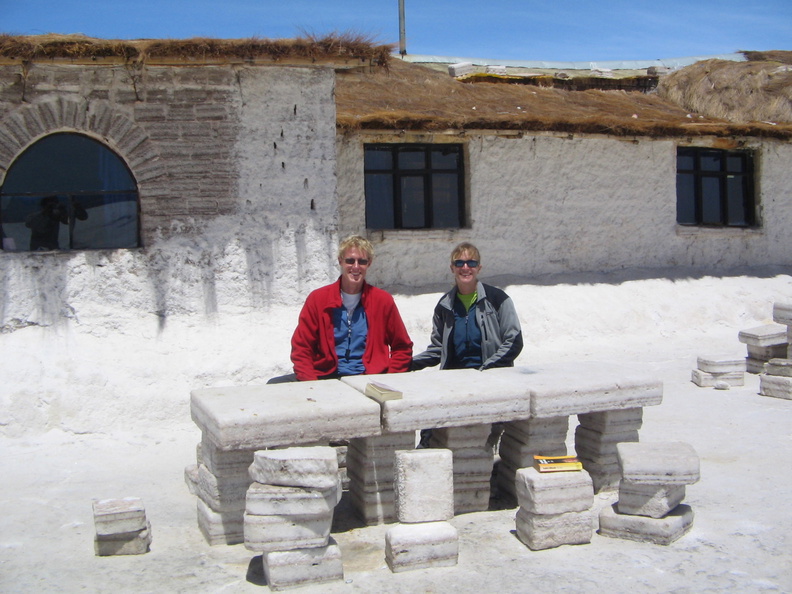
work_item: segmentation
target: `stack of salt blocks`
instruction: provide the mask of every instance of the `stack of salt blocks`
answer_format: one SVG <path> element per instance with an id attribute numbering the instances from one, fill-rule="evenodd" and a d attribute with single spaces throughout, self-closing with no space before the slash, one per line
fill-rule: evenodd
<path id="1" fill-rule="evenodd" d="M 764 368 L 764 364 L 772 359 L 788 357 L 788 346 L 792 338 L 788 330 L 788 326 L 780 323 L 770 323 L 740 331 L 738 335 L 739 342 L 747 344 L 746 371 L 755 374 L 761 373 Z M 780 314 L 782 308 L 778 308 Z"/>
<path id="2" fill-rule="evenodd" d="M 492 448 L 486 444 L 491 432 L 491 425 L 468 426 L 433 429 L 429 447 L 451 450 L 453 458 L 453 484 L 454 510 L 456 514 L 488 510 L 489 504 L 494 455 Z"/>
<path id="3" fill-rule="evenodd" d="M 275 590 L 313 583 L 320 583 L 343 579 L 343 569 L 340 549 L 330 535 L 334 510 L 341 498 L 342 492 L 336 451 L 331 447 L 316 446 L 257 451 L 249 470 L 252 483 L 247 491 L 244 518 L 244 544 L 247 549 L 262 554 L 264 575 L 270 588 Z"/>
<path id="4" fill-rule="evenodd" d="M 95 555 L 100 556 L 123 555 L 134 555 L 148 553 L 152 541 L 151 526 L 147 520 L 145 511 L 141 498 L 131 498 L 98 500 L 93 502 L 93 511 L 95 527 Z"/>
<path id="5" fill-rule="evenodd" d="M 211 440 L 204 436 L 197 448 L 197 464 L 185 467 L 185 480 L 191 492 L 197 496 L 197 517 L 199 527 L 206 540 L 210 545 L 243 543 L 244 539 L 244 515 L 247 490 L 252 482 L 248 470 L 254 459 L 254 450 L 221 451 Z"/>
<path id="6" fill-rule="evenodd" d="M 681 442 L 664 442 L 660 443 L 622 443 L 617 446 L 622 475 L 617 502 L 602 509 L 599 518 L 599 533 L 604 536 L 669 545 L 690 530 L 693 522 L 693 512 L 691 507 L 683 503 L 686 485 L 695 483 L 700 479 L 699 458 L 692 446 Z"/>
<path id="7" fill-rule="evenodd" d="M 496 483 L 500 494 L 515 500 L 517 499 L 516 482 L 516 474 L 519 468 L 533 467 L 535 455 L 550 456 L 562 456 L 567 454 L 566 440 L 569 426 L 569 416 L 560 416 L 508 422 L 504 423 L 504 430 L 500 440 L 499 449 L 500 461 L 498 466 Z"/>
<path id="8" fill-rule="evenodd" d="M 386 533 L 385 554 L 387 564 L 393 573 L 410 570 L 436 567 L 455 566 L 458 561 L 459 538 L 457 530 L 448 522 L 454 515 L 453 480 L 453 454 L 447 449 L 422 449 L 395 452 L 395 472 L 396 512 L 399 523 L 389 528 Z"/>
<path id="9" fill-rule="evenodd" d="M 591 477 L 595 492 L 615 490 L 621 478 L 621 474 L 616 447 L 622 442 L 639 442 L 639 430 L 642 425 L 643 407 L 624 409 L 582 414 L 578 415 L 579 424 L 575 432 L 575 449 L 578 457 Z"/>
<path id="10" fill-rule="evenodd" d="M 585 544 L 591 541 L 593 530 L 593 515 L 594 493 L 592 480 L 586 470 L 540 473 L 533 467 L 520 468 L 516 473 L 516 488 L 519 507 L 516 517 L 517 534 L 521 541 L 533 550 L 542 550 L 568 544 Z"/>
<path id="11" fill-rule="evenodd" d="M 346 453 L 347 475 L 349 480 L 348 493 L 351 505 L 361 519 L 368 525 L 394 522 L 396 518 L 394 485 L 394 455 L 397 450 L 410 450 L 415 448 L 415 431 L 391 433 L 379 436 L 350 439 Z"/>
<path id="12" fill-rule="evenodd" d="M 792 399 L 792 303 L 780 303 L 776 302 L 773 309 L 773 320 L 784 328 L 784 332 L 788 345 L 786 354 L 779 357 L 773 358 L 766 362 L 760 377 L 760 395 L 768 396 L 785 399 Z"/>
<path id="13" fill-rule="evenodd" d="M 744 376 L 746 369 L 746 358 L 727 355 L 718 355 L 716 356 L 698 356 L 697 361 L 697 368 L 692 371 L 691 381 L 700 387 L 714 387 L 718 389 L 725 389 L 744 385 Z"/>

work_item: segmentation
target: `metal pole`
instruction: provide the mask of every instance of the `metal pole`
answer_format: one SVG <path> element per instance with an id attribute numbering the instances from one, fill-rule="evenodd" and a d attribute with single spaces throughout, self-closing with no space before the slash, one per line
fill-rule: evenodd
<path id="1" fill-rule="evenodd" d="M 399 0 L 399 52 L 402 56 L 406 55 L 405 23 L 405 15 L 404 0 Z"/>

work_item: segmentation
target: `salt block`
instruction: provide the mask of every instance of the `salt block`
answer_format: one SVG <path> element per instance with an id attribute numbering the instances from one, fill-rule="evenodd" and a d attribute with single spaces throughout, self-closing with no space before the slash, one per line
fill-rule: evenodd
<path id="1" fill-rule="evenodd" d="M 617 444 L 610 444 L 610 446 L 602 449 L 587 447 L 580 443 L 575 443 L 575 450 L 577 457 L 583 462 L 584 466 L 587 470 L 592 470 L 588 467 L 595 464 L 598 467 L 615 467 L 605 469 L 597 467 L 596 471 L 615 472 L 621 472 L 618 468 L 618 460 L 615 448 Z"/>
<path id="2" fill-rule="evenodd" d="M 685 485 L 672 486 L 658 485 L 641 485 L 622 480 L 619 485 L 619 498 L 616 504 L 616 508 L 619 514 L 638 515 L 661 519 L 678 506 L 685 499 Z"/>
<path id="3" fill-rule="evenodd" d="M 348 493 L 349 501 L 356 515 L 368 525 L 374 525 L 391 523 L 396 520 L 395 501 L 395 495 L 393 491 L 379 492 L 363 492 L 354 488 L 351 484 Z"/>
<path id="4" fill-rule="evenodd" d="M 457 63 L 448 65 L 448 72 L 451 77 L 458 77 L 475 72 L 475 68 L 473 64 L 469 62 L 461 62 Z"/>
<path id="5" fill-rule="evenodd" d="M 432 433 L 431 442 L 433 446 L 455 450 L 479 445 L 483 447 L 486 443 L 491 431 L 491 425 L 484 424 L 471 426 L 440 428 L 434 429 Z"/>
<path id="6" fill-rule="evenodd" d="M 691 375 L 691 381 L 700 387 L 715 387 L 720 383 L 724 383 L 731 387 L 744 386 L 744 371 L 719 373 L 711 373 L 703 371 L 699 369 L 693 369 Z"/>
<path id="7" fill-rule="evenodd" d="M 224 451 L 219 449 L 208 437 L 204 435 L 200 444 L 200 460 L 213 475 L 220 477 L 245 475 L 254 459 L 254 450 L 247 449 L 243 450 Z"/>
<path id="8" fill-rule="evenodd" d="M 197 521 L 200 530 L 208 544 L 214 546 L 223 544 L 228 545 L 238 544 L 244 542 L 244 525 L 243 521 L 244 511 L 242 510 L 231 512 L 216 512 L 198 497 L 197 502 Z"/>
<path id="9" fill-rule="evenodd" d="M 501 374 L 502 369 L 491 369 L 485 374 L 475 369 L 444 370 L 443 374 L 423 373 L 403 373 L 395 374 L 346 376 L 340 380 L 362 392 L 369 381 L 380 381 L 402 392 L 402 399 L 384 401 L 382 405 L 382 433 L 413 431 L 417 429 L 481 425 L 509 420 L 530 418 L 531 400 L 527 376 L 519 373 Z"/>
<path id="10" fill-rule="evenodd" d="M 313 489 L 298 487 L 290 487 L 252 483 L 246 494 L 245 512 L 256 515 L 308 515 L 332 512 L 339 502 L 342 494 L 340 478 L 336 486 L 328 489 Z"/>
<path id="11" fill-rule="evenodd" d="M 765 361 L 768 361 L 773 358 L 785 358 L 787 354 L 787 343 L 782 343 L 782 344 L 763 347 L 748 345 L 747 346 L 748 357 Z"/>
<path id="12" fill-rule="evenodd" d="M 455 482 L 454 493 L 454 514 L 467 513 L 481 511 L 485 511 L 489 509 L 491 485 L 488 481 L 484 483 L 473 483 L 458 487 Z"/>
<path id="13" fill-rule="evenodd" d="M 272 590 L 281 590 L 299 586 L 343 580 L 343 568 L 341 551 L 334 539 L 330 538 L 328 544 L 323 547 L 304 548 L 285 551 L 268 551 L 263 553 L 262 557 L 263 569 L 267 584 Z"/>
<path id="14" fill-rule="evenodd" d="M 190 494 L 197 495 L 198 493 L 198 487 L 199 479 L 198 475 L 199 471 L 199 464 L 193 464 L 185 467 L 184 474 L 184 478 Z"/>
<path id="15" fill-rule="evenodd" d="M 689 531 L 692 526 L 694 516 L 692 508 L 685 504 L 681 504 L 664 517 L 658 519 L 645 516 L 618 514 L 615 505 L 603 507 L 599 516 L 599 528 L 598 533 L 603 536 L 664 545 L 668 545 L 675 541 Z"/>
<path id="16" fill-rule="evenodd" d="M 413 449 L 415 446 L 415 431 L 389 433 L 377 436 L 356 438 L 349 440 L 349 449 L 354 449 L 365 456 L 386 456 L 392 459 L 394 451 L 401 449 Z"/>
<path id="17" fill-rule="evenodd" d="M 518 538 L 532 550 L 542 550 L 563 545 L 587 544 L 591 541 L 593 530 L 593 518 L 591 510 L 554 514 L 535 514 L 520 506 L 516 516 L 516 529 Z"/>
<path id="18" fill-rule="evenodd" d="M 515 474 L 515 483 L 518 504 L 528 512 L 545 515 L 584 511 L 592 507 L 593 503 L 593 484 L 588 472 L 584 470 L 578 471 L 541 473 L 532 467 L 518 469 Z"/>
<path id="19" fill-rule="evenodd" d="M 642 407 L 662 404 L 663 386 L 662 381 L 650 379 L 643 375 L 626 375 L 623 369 L 601 365 L 576 365 L 575 374 L 565 373 L 544 374 L 537 372 L 536 376 L 527 379 L 531 388 L 531 418 L 551 417 Z"/>
<path id="20" fill-rule="evenodd" d="M 93 511 L 96 534 L 100 536 L 128 533 L 144 530 L 147 526 L 147 522 L 144 505 L 140 498 L 129 497 L 125 498 L 97 500 L 93 502 Z"/>
<path id="21" fill-rule="evenodd" d="M 766 360 L 751 358 L 753 357 L 746 357 L 746 370 L 748 373 L 757 374 L 764 372 L 764 367 Z"/>
<path id="22" fill-rule="evenodd" d="M 774 322 L 788 326 L 792 326 L 792 302 L 775 302 L 773 306 L 773 318 Z"/>
<path id="23" fill-rule="evenodd" d="M 744 372 L 746 368 L 745 361 L 743 356 L 725 355 L 709 355 L 697 357 L 697 368 L 702 371 L 713 374 L 719 374 Z"/>
<path id="24" fill-rule="evenodd" d="M 398 520 L 403 523 L 436 522 L 452 519 L 454 513 L 453 486 L 453 459 L 451 451 L 446 449 L 422 449 L 395 452 L 395 479 L 394 488 L 396 495 L 396 511 Z"/>
<path id="25" fill-rule="evenodd" d="M 774 358 L 764 364 L 764 372 L 768 375 L 788 377 L 792 377 L 792 359 L 784 358 Z"/>
<path id="26" fill-rule="evenodd" d="M 198 466 L 198 481 L 196 485 L 196 494 L 214 510 L 220 512 L 236 511 L 244 509 L 246 492 L 252 482 L 249 476 L 243 475 L 234 475 L 226 477 L 216 477 L 203 465 Z"/>
<path id="27" fill-rule="evenodd" d="M 760 385 L 759 394 L 761 395 L 784 399 L 792 399 L 792 377 L 788 377 L 775 375 L 768 375 L 764 373 L 760 375 Z"/>
<path id="28" fill-rule="evenodd" d="M 385 555 L 386 561 L 391 571 L 395 573 L 409 570 L 439 567 L 456 566 L 458 559 L 459 540 L 457 529 L 447 522 L 429 522 L 425 523 L 394 525 L 387 530 L 385 538 Z"/>
<path id="29" fill-rule="evenodd" d="M 258 450 L 268 447 L 323 442 L 381 434 L 380 405 L 340 381 L 330 380 L 207 388 L 191 391 L 191 419 L 220 450 Z"/>
<path id="30" fill-rule="evenodd" d="M 97 534 L 94 539 L 95 553 L 98 556 L 131 555 L 145 554 L 149 551 L 152 540 L 151 526 L 147 521 L 145 529 L 125 533 L 105 535 L 104 536 Z"/>
<path id="31" fill-rule="evenodd" d="M 510 433 L 504 432 L 499 445 L 499 453 L 502 458 L 508 458 L 513 466 L 520 467 L 533 466 L 533 455 L 559 456 L 568 454 L 565 439 L 545 440 L 532 439 L 528 442 L 522 442 L 517 439 Z"/>
<path id="32" fill-rule="evenodd" d="M 536 440 L 548 440 L 555 441 L 559 439 L 564 441 L 568 432 L 569 422 L 569 416 L 563 414 L 563 416 L 521 420 L 508 422 L 504 423 L 504 434 L 509 434 L 514 438 L 526 443 Z"/>
<path id="33" fill-rule="evenodd" d="M 616 444 L 624 442 L 639 442 L 639 431 L 634 429 L 615 432 L 601 432 L 579 425 L 575 431 L 575 443 L 576 447 L 581 446 L 585 449 L 602 454 L 611 453 L 615 454 L 615 450 Z"/>
<path id="34" fill-rule="evenodd" d="M 332 511 L 325 513 L 296 516 L 258 515 L 244 513 L 244 544 L 247 549 L 256 552 L 291 550 L 301 548 L 322 547 L 328 544 L 333 515 Z"/>
<path id="35" fill-rule="evenodd" d="M 595 413 L 585 413 L 577 415 L 580 426 L 602 433 L 618 433 L 626 431 L 638 430 L 642 427 L 643 407 L 637 407 L 618 410 L 597 412 Z"/>
<path id="36" fill-rule="evenodd" d="M 699 457 L 691 445 L 681 442 L 658 442 L 656 443 L 621 443 L 617 445 L 617 452 L 623 479 L 635 484 L 650 484 L 671 486 L 697 483 L 700 477 L 700 466 Z"/>
<path id="37" fill-rule="evenodd" d="M 338 473 L 338 461 L 336 451 L 330 446 L 317 446 L 315 447 L 296 447 L 272 450 L 262 450 L 255 452 L 254 461 L 249 470 L 250 476 L 254 482 L 265 484 L 326 489 L 334 487 L 337 483 Z"/>
<path id="38" fill-rule="evenodd" d="M 774 324 L 766 324 L 740 331 L 738 337 L 739 342 L 758 347 L 766 347 L 787 344 L 787 325 L 772 323 Z"/>

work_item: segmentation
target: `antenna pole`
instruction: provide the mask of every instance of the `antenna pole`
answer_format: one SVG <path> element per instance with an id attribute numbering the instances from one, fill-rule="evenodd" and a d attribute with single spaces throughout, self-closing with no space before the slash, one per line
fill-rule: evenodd
<path id="1" fill-rule="evenodd" d="M 406 54 L 405 23 L 405 15 L 404 0 L 399 0 L 399 52 L 401 56 L 407 55 Z"/>

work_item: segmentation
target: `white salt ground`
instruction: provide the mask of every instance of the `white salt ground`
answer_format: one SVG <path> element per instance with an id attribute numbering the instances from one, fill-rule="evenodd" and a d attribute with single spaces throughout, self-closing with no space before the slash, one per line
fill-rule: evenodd
<path id="1" fill-rule="evenodd" d="M 747 374 L 744 387 L 721 390 L 696 387 L 689 379 L 699 354 L 746 351 L 737 338 L 738 331 L 772 321 L 772 303 L 792 300 L 792 280 L 787 271 L 769 274 L 667 279 L 548 279 L 548 284 L 501 284 L 516 302 L 527 341 L 518 365 L 565 360 L 574 375 L 576 360 L 620 362 L 627 368 L 648 370 L 665 383 L 663 405 L 645 408 L 641 442 L 680 440 L 693 445 L 701 459 L 701 481 L 687 487 L 686 501 L 696 514 L 691 532 L 667 547 L 594 535 L 590 544 L 532 552 L 515 537 L 514 508 L 460 515 L 450 521 L 460 531 L 458 566 L 391 574 L 384 561 L 385 526 L 362 527 L 348 516 L 344 501 L 337 510 L 335 536 L 343 553 L 345 581 L 296 589 L 306 593 L 386 592 L 738 592 L 792 592 L 792 472 L 792 401 L 758 396 L 759 377 Z M 19 415 L 6 421 L 0 460 L 0 592 L 263 592 L 259 558 L 240 545 L 209 547 L 197 529 L 195 499 L 183 481 L 184 466 L 193 463 L 200 433 L 189 417 L 188 396 L 190 387 L 264 381 L 268 375 L 288 371 L 288 340 L 297 309 L 264 338 L 245 321 L 218 320 L 209 339 L 218 341 L 217 356 L 211 360 L 191 361 L 189 344 L 201 334 L 188 320 L 175 321 L 154 340 L 142 329 L 138 336 L 103 334 L 101 342 L 77 331 L 69 339 L 82 350 L 70 360 L 71 371 L 37 369 L 35 361 L 35 327 L 4 336 L 7 399 L 22 391 L 21 373 L 25 371 L 30 390 L 54 395 L 58 379 L 68 374 L 94 378 L 96 360 L 112 359 L 114 372 L 100 379 L 109 391 L 126 384 L 130 400 L 138 393 L 146 405 L 130 404 L 135 414 L 126 415 L 87 405 L 89 412 L 61 411 L 45 432 L 28 429 Z M 154 538 L 149 554 L 124 557 L 95 557 L 93 547 L 92 499 L 142 497 Z M 431 312 L 439 293 L 396 296 L 417 350 L 427 343 Z M 160 372 L 165 363 L 110 357 L 115 351 L 134 353 L 152 347 L 169 354 L 170 375 Z M 156 415 L 137 412 L 155 404 L 158 393 L 164 403 Z M 598 495 L 598 508 L 612 502 Z"/>

